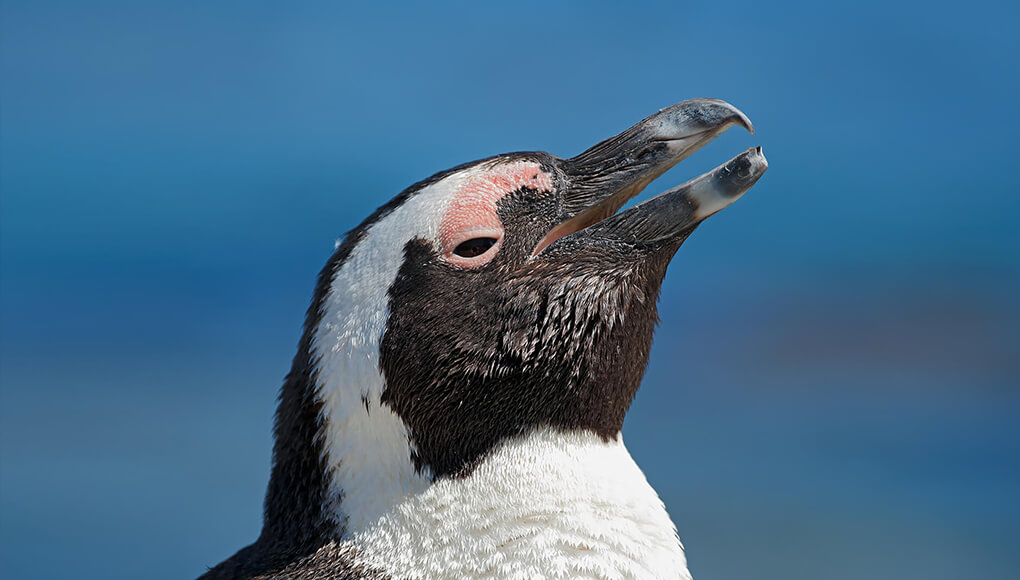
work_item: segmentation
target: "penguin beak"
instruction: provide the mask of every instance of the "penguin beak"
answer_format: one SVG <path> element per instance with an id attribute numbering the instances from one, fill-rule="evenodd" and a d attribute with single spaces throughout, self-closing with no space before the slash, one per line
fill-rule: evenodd
<path id="1" fill-rule="evenodd" d="M 735 107 L 723 101 L 712 99 L 693 99 L 676 104 L 648 117 L 625 131 L 564 162 L 563 167 L 567 182 L 562 194 L 560 223 L 551 229 L 534 250 L 536 255 L 563 237 L 600 235 L 633 242 L 651 242 L 674 237 L 685 237 L 701 221 L 734 201 L 750 188 L 765 171 L 767 164 L 760 148 L 748 150 L 716 169 L 618 215 L 614 215 L 624 203 L 642 191 L 650 182 L 734 125 L 742 126 L 753 134 L 753 127 L 748 117 Z"/>
<path id="2" fill-rule="evenodd" d="M 753 186 L 764 173 L 768 165 L 760 147 L 753 147 L 713 170 L 637 205 L 628 210 L 599 222 L 578 233 L 593 239 L 612 240 L 632 244 L 643 244 L 655 247 L 662 245 L 676 247 L 704 220 L 734 202 Z"/>

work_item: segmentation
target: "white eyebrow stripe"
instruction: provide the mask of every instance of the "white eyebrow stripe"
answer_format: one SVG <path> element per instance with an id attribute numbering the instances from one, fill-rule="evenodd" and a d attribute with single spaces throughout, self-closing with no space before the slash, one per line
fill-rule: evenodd
<path id="1" fill-rule="evenodd" d="M 385 383 L 380 366 L 380 347 L 389 313 L 389 291 L 403 263 L 405 245 L 413 238 L 437 239 L 439 225 L 453 197 L 474 172 L 470 167 L 430 185 L 412 195 L 400 206 L 371 226 L 334 275 L 323 308 L 323 314 L 313 336 L 312 353 L 316 361 L 317 395 L 322 404 L 325 427 L 324 455 L 331 480 L 330 498 L 323 507 L 326 517 L 343 526 L 348 534 L 356 532 L 407 496 L 424 490 L 431 482 L 431 473 L 417 473 L 411 459 L 412 450 L 406 426 L 400 418 L 380 402 Z"/>

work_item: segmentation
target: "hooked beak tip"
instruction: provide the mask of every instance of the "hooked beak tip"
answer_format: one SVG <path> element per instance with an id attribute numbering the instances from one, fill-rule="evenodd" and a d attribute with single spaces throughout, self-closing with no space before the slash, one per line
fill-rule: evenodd
<path id="1" fill-rule="evenodd" d="M 752 122 L 742 111 L 727 102 L 717 99 L 700 98 L 682 102 L 667 108 L 647 120 L 657 124 L 654 140 L 671 141 L 689 140 L 693 137 L 707 136 L 711 138 L 720 134 L 731 126 L 738 125 L 744 128 L 753 136 L 754 130 Z"/>

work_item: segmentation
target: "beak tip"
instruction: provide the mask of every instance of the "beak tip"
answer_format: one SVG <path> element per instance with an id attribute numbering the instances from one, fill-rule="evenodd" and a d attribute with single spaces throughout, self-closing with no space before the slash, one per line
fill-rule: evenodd
<path id="1" fill-rule="evenodd" d="M 739 125 L 747 130 L 752 136 L 756 133 L 752 122 L 743 112 L 734 106 L 724 101 L 719 101 L 717 102 L 731 113 L 731 123 Z"/>
<path id="2" fill-rule="evenodd" d="M 754 185 L 767 170 L 768 164 L 760 146 L 750 148 L 706 176 L 712 175 L 712 179 L 697 178 L 687 194 L 696 201 L 697 209 L 694 215 L 699 220 L 704 220 L 736 201 Z"/>
<path id="3" fill-rule="evenodd" d="M 761 167 L 763 172 L 768 166 L 768 162 L 766 158 L 763 153 L 763 150 L 761 146 L 757 146 L 752 148 L 748 151 L 754 163 L 755 164 Z"/>
<path id="4" fill-rule="evenodd" d="M 752 136 L 755 132 L 752 122 L 744 113 L 730 103 L 719 99 L 699 98 L 682 102 L 667 108 L 645 121 L 655 120 L 657 140 L 683 139 L 709 133 L 714 136 L 721 133 L 731 126 L 738 125 L 745 128 Z"/>

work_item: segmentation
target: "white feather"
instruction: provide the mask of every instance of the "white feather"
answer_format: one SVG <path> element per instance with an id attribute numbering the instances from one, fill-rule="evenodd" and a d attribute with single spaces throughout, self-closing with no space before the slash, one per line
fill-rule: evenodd
<path id="1" fill-rule="evenodd" d="M 327 464 L 332 472 L 333 500 L 324 507 L 328 516 L 353 534 L 409 495 L 423 491 L 431 480 L 430 474 L 416 472 L 412 463 L 407 429 L 402 420 L 380 401 L 384 383 L 379 364 L 380 345 L 389 313 L 388 292 L 402 264 L 405 244 L 416 236 L 430 241 L 437 237 L 438 225 L 452 198 L 472 170 L 468 169 L 433 184 L 414 195 L 388 215 L 370 227 L 365 238 L 358 243 L 332 280 L 322 319 L 314 337 L 313 352 L 318 361 L 319 397 L 322 402 L 328 431 L 325 447 Z"/>
<path id="2" fill-rule="evenodd" d="M 620 437 L 607 443 L 592 433 L 566 433 L 541 429 L 522 439 L 505 444 L 484 460 L 467 478 L 440 480 L 426 490 L 406 500 L 347 540 L 365 561 L 399 578 L 600 578 L 689 579 L 684 552 L 664 506 L 627 451 Z"/>

